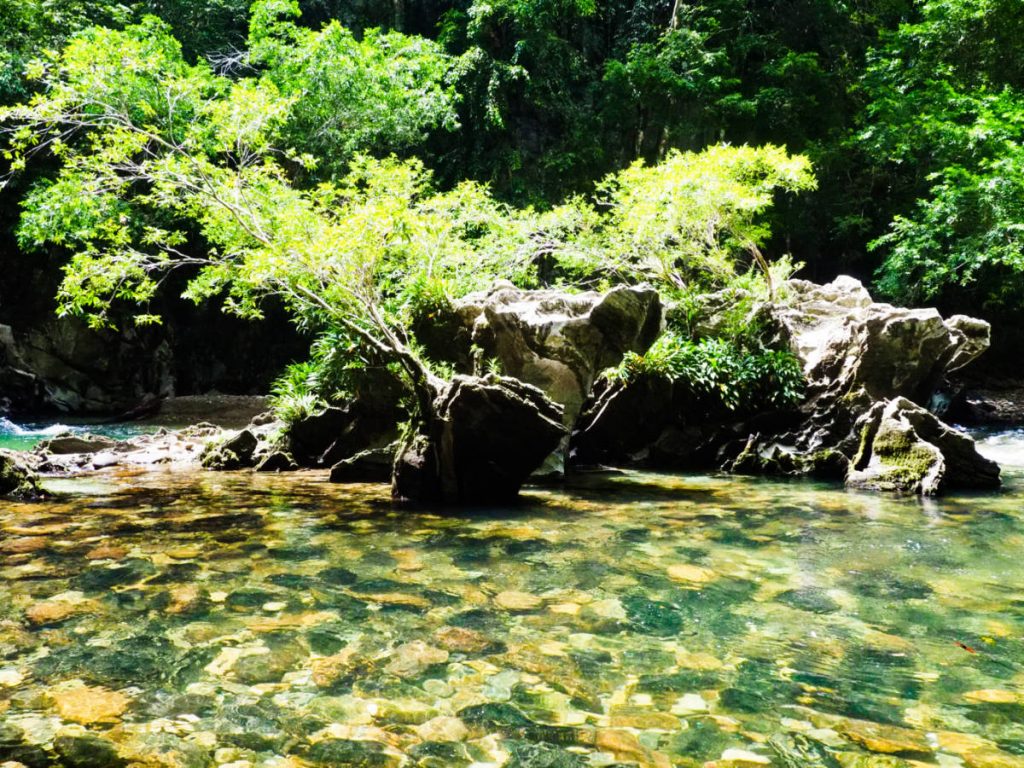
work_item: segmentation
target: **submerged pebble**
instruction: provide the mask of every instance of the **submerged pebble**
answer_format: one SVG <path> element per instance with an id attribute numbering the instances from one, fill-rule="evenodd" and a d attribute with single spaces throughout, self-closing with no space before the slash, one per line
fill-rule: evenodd
<path id="1" fill-rule="evenodd" d="M 721 478 L 619 477 L 592 490 L 531 492 L 514 510 L 452 518 L 410 510 L 392 513 L 376 488 L 333 487 L 302 476 L 183 475 L 171 491 L 149 476 L 48 505 L 35 522 L 0 508 L 0 564 L 11 577 L 0 583 L 0 754 L 23 765 L 287 768 L 303 766 L 573 768 L 611 766 L 901 768 L 920 763 L 963 768 L 1024 768 L 1024 672 L 1019 665 L 1018 594 L 999 585 L 1024 582 L 1024 521 L 1012 514 L 984 518 L 961 514 L 967 501 L 936 502 L 957 514 L 923 527 L 920 506 L 907 500 L 858 497 L 813 486 Z"/>

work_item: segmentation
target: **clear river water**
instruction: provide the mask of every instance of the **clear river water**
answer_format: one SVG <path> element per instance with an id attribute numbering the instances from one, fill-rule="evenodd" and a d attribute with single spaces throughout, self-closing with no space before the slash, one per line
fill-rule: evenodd
<path id="1" fill-rule="evenodd" d="M 114 473 L 50 482 L 56 498 L 43 504 L 0 503 L 0 758 L 30 766 L 391 766 L 549 768 L 596 766 L 862 767 L 943 766 L 1014 768 L 1024 763 L 1024 466 L 1024 432 L 985 435 L 984 451 L 1004 463 L 1004 491 L 926 500 L 851 493 L 828 485 L 732 477 L 632 473 L 586 477 L 567 489 L 527 489 L 519 506 L 446 515 L 391 507 L 385 486 L 331 486 L 322 472 L 269 475 L 172 471 Z"/>

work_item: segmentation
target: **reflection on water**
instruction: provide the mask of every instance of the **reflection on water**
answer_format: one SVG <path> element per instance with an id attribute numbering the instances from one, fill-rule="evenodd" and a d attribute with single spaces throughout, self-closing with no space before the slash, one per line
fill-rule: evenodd
<path id="1" fill-rule="evenodd" d="M 300 766 L 487 766 L 550 768 L 623 765 L 730 766 L 1024 766 L 1024 521 L 1020 509 L 1022 475 L 1011 470 L 1006 492 L 929 502 L 853 494 L 814 484 L 636 474 L 596 478 L 571 491 L 530 491 L 520 506 L 452 517 L 390 507 L 383 486 L 330 486 L 319 473 L 282 476 L 166 472 L 64 482 L 59 489 L 77 494 L 43 506 L 7 504 L 0 512 L 0 757 L 27 765 Z"/>

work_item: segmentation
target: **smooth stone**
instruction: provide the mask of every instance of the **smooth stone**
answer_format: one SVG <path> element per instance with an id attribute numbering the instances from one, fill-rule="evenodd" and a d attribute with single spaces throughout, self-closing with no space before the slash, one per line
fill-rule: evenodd
<path id="1" fill-rule="evenodd" d="M 805 611 L 822 614 L 836 612 L 839 608 L 838 603 L 828 595 L 827 591 L 819 588 L 807 587 L 784 592 L 777 596 L 777 601 L 794 608 Z"/>
<path id="2" fill-rule="evenodd" d="M 650 768 L 672 768 L 672 763 L 666 755 L 655 751 L 644 745 L 637 736 L 628 731 L 611 729 L 599 729 L 596 734 L 595 745 L 598 749 L 612 754 L 616 760 L 621 760 L 631 764 L 635 763 Z"/>
<path id="3" fill-rule="evenodd" d="M 504 743 L 509 752 L 509 761 L 505 764 L 505 768 L 585 768 L 587 760 L 582 756 L 543 742 L 536 743 L 516 740 L 508 740 Z"/>
<path id="4" fill-rule="evenodd" d="M 703 584 L 711 581 L 716 578 L 716 574 L 710 569 L 691 564 L 675 564 L 668 567 L 668 576 L 672 579 L 678 581 L 699 584 Z"/>
<path id="5" fill-rule="evenodd" d="M 321 766 L 356 768 L 391 768 L 400 764 L 401 760 L 397 755 L 389 754 L 384 745 L 378 742 L 343 739 L 328 739 L 311 745 L 303 756 L 305 760 L 314 765 Z"/>
<path id="6" fill-rule="evenodd" d="M 709 711 L 709 705 L 700 694 L 693 693 L 688 693 L 678 699 L 672 707 L 670 712 L 674 715 L 687 715 Z"/>
<path id="7" fill-rule="evenodd" d="M 35 626 L 41 626 L 59 623 L 83 610 L 82 606 L 63 602 L 41 602 L 28 607 L 25 611 L 25 616 L 29 623 Z"/>
<path id="8" fill-rule="evenodd" d="M 354 648 L 348 647 L 333 655 L 312 660 L 312 681 L 319 687 L 325 688 L 333 685 L 354 668 L 356 652 Z"/>
<path id="9" fill-rule="evenodd" d="M 91 560 L 99 560 L 104 559 L 121 560 L 127 555 L 128 551 L 125 547 L 107 543 L 102 543 L 86 553 L 85 558 Z"/>
<path id="10" fill-rule="evenodd" d="M 449 652 L 443 649 L 428 645 L 420 640 L 398 646 L 384 671 L 402 678 L 414 678 L 419 676 L 433 665 L 446 663 L 449 658 Z"/>
<path id="11" fill-rule="evenodd" d="M 1021 694 L 1010 691 L 999 689 L 983 689 L 966 692 L 962 695 L 966 700 L 973 703 L 994 704 L 1018 704 L 1024 702 L 1024 698 Z"/>
<path id="12" fill-rule="evenodd" d="M 203 602 L 203 594 L 201 589 L 197 585 L 191 584 L 175 587 L 170 590 L 170 601 L 166 609 L 167 612 L 174 615 L 186 614 L 195 612 L 201 609 Z"/>
<path id="13" fill-rule="evenodd" d="M 236 680 L 246 685 L 253 685 L 279 682 L 285 674 L 293 669 L 305 658 L 306 654 L 299 644 L 294 642 L 288 642 L 276 648 L 272 648 L 266 653 L 245 655 L 238 659 L 231 668 Z"/>
<path id="14" fill-rule="evenodd" d="M 424 741 L 457 742 L 464 741 L 468 735 L 468 728 L 458 717 L 438 716 L 419 725 L 416 729 L 417 736 Z"/>
<path id="15" fill-rule="evenodd" d="M 835 726 L 836 730 L 851 740 L 871 751 L 888 754 L 932 754 L 934 749 L 922 733 L 908 729 L 861 720 L 843 720 Z"/>
<path id="16" fill-rule="evenodd" d="M 453 692 L 453 687 L 443 680 L 433 679 L 427 679 L 422 686 L 423 690 L 427 693 L 438 698 L 448 698 L 452 696 Z"/>
<path id="17" fill-rule="evenodd" d="M 746 750 L 737 748 L 725 749 L 721 756 L 721 760 L 726 761 L 738 766 L 759 765 L 771 765 L 771 759 L 766 756 Z"/>
<path id="18" fill-rule="evenodd" d="M 523 592 L 515 591 L 503 591 L 496 595 L 494 599 L 495 605 L 500 608 L 512 612 L 525 612 L 534 610 L 538 608 L 543 604 L 543 600 L 538 596 Z"/>
<path id="19" fill-rule="evenodd" d="M 434 640 L 437 645 L 449 651 L 465 653 L 480 653 L 492 647 L 493 643 L 487 636 L 474 630 L 461 627 L 446 626 L 438 630 L 434 635 Z"/>
<path id="20" fill-rule="evenodd" d="M 48 694 L 52 700 L 57 713 L 66 721 L 87 725 L 95 723 L 116 721 L 124 713 L 130 702 L 129 697 L 122 693 L 101 687 L 86 687 L 52 690 Z"/>
<path id="21" fill-rule="evenodd" d="M 120 757 L 114 744 L 93 734 L 84 733 L 71 735 L 59 734 L 54 741 L 54 750 L 60 758 L 60 764 L 65 768 L 120 768 L 127 765 L 127 761 Z"/>
<path id="22" fill-rule="evenodd" d="M 671 714 L 650 709 L 626 708 L 614 708 L 611 713 L 609 720 L 612 728 L 632 728 L 644 730 L 678 731 L 682 727 L 679 718 Z"/>
<path id="23" fill-rule="evenodd" d="M 13 687 L 21 684 L 24 679 L 24 675 L 18 670 L 14 668 L 4 668 L 0 670 L 0 687 Z"/>

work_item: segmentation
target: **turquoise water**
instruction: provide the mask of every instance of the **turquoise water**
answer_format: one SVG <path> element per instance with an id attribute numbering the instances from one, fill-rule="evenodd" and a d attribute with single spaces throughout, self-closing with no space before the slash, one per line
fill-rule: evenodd
<path id="1" fill-rule="evenodd" d="M 125 439 L 156 431 L 157 427 L 149 425 L 127 424 L 64 423 L 57 421 L 50 421 L 18 424 L 0 416 L 0 449 L 29 450 L 41 441 L 65 433 L 89 433 L 102 435 L 118 439 Z"/>
<path id="2" fill-rule="evenodd" d="M 260 766 L 499 766 L 541 768 L 616 766 L 950 766 L 1015 768 L 1024 762 L 1024 471 L 1010 467 L 1003 492 L 926 501 L 857 494 L 814 483 L 635 473 L 590 478 L 569 490 L 528 490 L 519 506 L 451 515 L 391 507 L 385 486 L 331 486 L 322 474 L 264 475 L 172 471 L 100 475 L 54 483 L 55 502 L 0 506 L 0 757 L 27 765 Z M 983 450 L 1015 461 L 1024 455 L 1020 434 L 987 435 Z"/>

